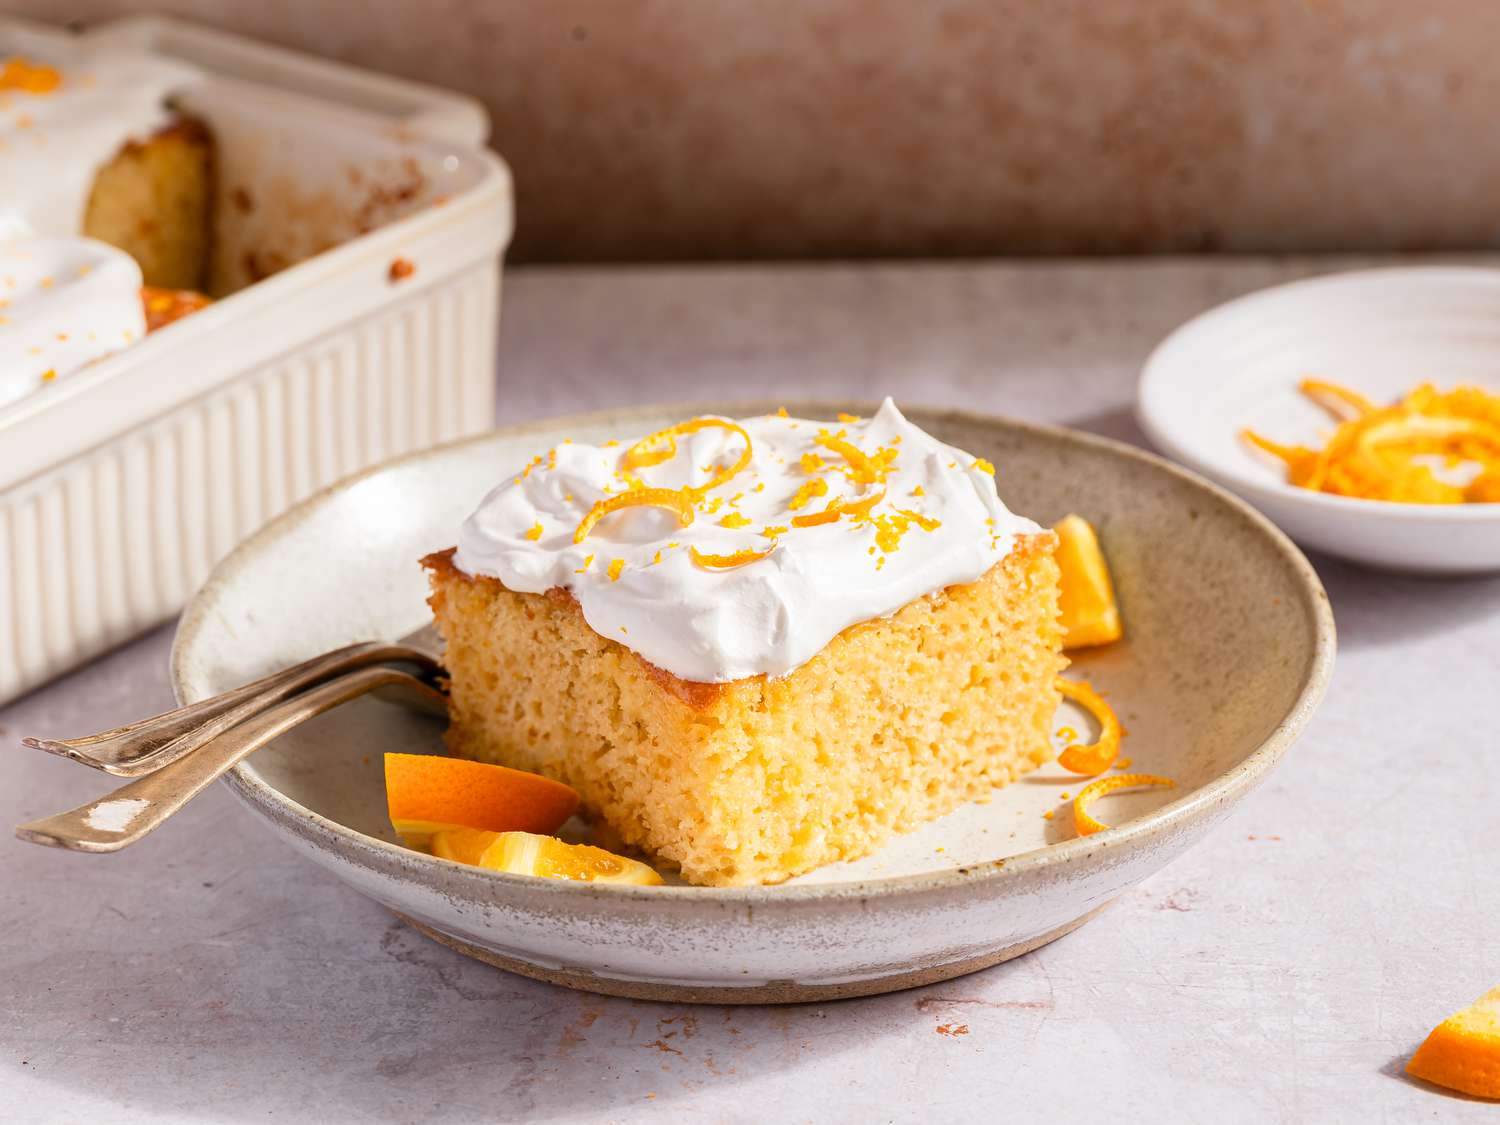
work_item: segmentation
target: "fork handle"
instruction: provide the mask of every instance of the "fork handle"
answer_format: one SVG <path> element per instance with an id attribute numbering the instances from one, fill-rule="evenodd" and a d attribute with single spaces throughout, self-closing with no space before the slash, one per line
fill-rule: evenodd
<path id="1" fill-rule="evenodd" d="M 75 809 L 16 827 L 16 835 L 24 841 L 78 851 L 100 853 L 117 851 L 141 839 L 184 806 L 193 797 L 252 752 L 301 723 L 361 695 L 379 689 L 390 689 L 420 706 L 443 706 L 446 697 L 411 675 L 390 667 L 374 666 L 333 679 L 273 707 L 216 737 L 193 753 Z"/>
<path id="2" fill-rule="evenodd" d="M 24 745 L 61 755 L 116 776 L 135 777 L 150 773 L 189 754 L 251 716 L 307 688 L 361 666 L 392 661 L 415 663 L 429 673 L 437 669 L 437 664 L 407 645 L 364 641 L 328 652 L 229 691 L 123 727 L 80 738 L 67 740 L 23 738 Z"/>

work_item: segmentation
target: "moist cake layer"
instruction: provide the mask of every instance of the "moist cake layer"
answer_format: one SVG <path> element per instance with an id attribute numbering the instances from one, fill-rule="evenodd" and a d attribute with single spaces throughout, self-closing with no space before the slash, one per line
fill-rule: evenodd
<path id="1" fill-rule="evenodd" d="M 494 579 L 469 576 L 453 565 L 451 551 L 428 557 L 434 614 L 444 638 L 451 689 L 449 747 L 462 756 L 542 773 L 578 788 L 585 805 L 626 843 L 679 867 L 686 881 L 707 886 L 778 882 L 827 863 L 866 855 L 892 836 L 959 807 L 1040 764 L 1050 755 L 1051 720 L 1059 701 L 1054 682 L 1063 665 L 1051 533 L 1028 536 L 979 580 L 918 597 L 895 614 L 849 627 L 793 673 L 717 684 L 681 681 L 589 627 L 571 594 L 516 594 Z"/>

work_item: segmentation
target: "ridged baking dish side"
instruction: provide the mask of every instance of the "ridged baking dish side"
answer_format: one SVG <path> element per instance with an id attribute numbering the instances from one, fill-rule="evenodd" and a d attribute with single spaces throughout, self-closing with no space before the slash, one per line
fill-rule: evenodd
<path id="1" fill-rule="evenodd" d="M 499 267 L 484 261 L 374 313 L 331 330 L 316 342 L 241 375 L 232 383 L 0 495 L 0 702 L 170 617 L 229 549 L 272 516 L 326 484 L 393 455 L 487 429 L 494 415 L 493 364 L 499 305 Z"/>

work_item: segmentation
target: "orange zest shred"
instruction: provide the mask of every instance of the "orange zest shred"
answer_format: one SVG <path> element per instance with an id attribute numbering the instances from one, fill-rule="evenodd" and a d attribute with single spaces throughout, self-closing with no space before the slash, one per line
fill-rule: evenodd
<path id="1" fill-rule="evenodd" d="M 1070 772 L 1085 776 L 1095 776 L 1108 770 L 1118 758 L 1123 731 L 1117 717 L 1102 697 L 1086 682 L 1058 677 L 1057 688 L 1064 697 L 1082 706 L 1098 724 L 1100 732 L 1096 742 L 1086 745 L 1071 743 L 1062 751 L 1057 760 L 1062 767 Z"/>
<path id="2" fill-rule="evenodd" d="M 820 470 L 825 464 L 824 460 L 816 453 L 807 452 L 802 454 L 799 460 L 800 469 L 809 474 Z"/>
<path id="3" fill-rule="evenodd" d="M 994 476 L 996 471 L 994 465 L 989 461 L 980 457 L 974 461 L 972 468 L 988 475 Z"/>
<path id="4" fill-rule="evenodd" d="M 858 423 L 862 419 L 858 416 L 843 412 L 837 413 L 837 420 L 842 423 Z"/>
<path id="5" fill-rule="evenodd" d="M 1073 803 L 1075 829 L 1079 836 L 1093 835 L 1110 827 L 1093 817 L 1088 810 L 1094 801 L 1122 789 L 1148 787 L 1175 788 L 1176 784 L 1172 779 L 1148 774 L 1119 774 L 1094 780 L 1079 792 Z"/>
<path id="6" fill-rule="evenodd" d="M 828 507 L 821 511 L 797 516 L 791 519 L 792 526 L 807 527 L 836 522 L 841 516 L 841 502 L 836 498 Z"/>
<path id="7" fill-rule="evenodd" d="M 726 419 L 710 417 L 699 417 L 675 425 L 646 436 L 635 443 L 622 456 L 622 466 L 626 469 L 642 468 L 660 464 L 674 457 L 677 451 L 676 438 L 708 428 L 721 428 L 742 437 L 745 447 L 733 465 L 720 468 L 706 483 L 685 489 L 696 498 L 726 482 L 749 465 L 753 455 L 751 439 L 746 431 L 736 423 Z"/>
<path id="8" fill-rule="evenodd" d="M 611 496 L 594 504 L 575 530 L 573 538 L 575 543 L 581 543 L 605 516 L 626 508 L 635 507 L 659 507 L 673 512 L 678 516 L 679 526 L 687 526 L 694 521 L 693 498 L 689 489 L 648 488 L 633 490 Z"/>
<path id="9" fill-rule="evenodd" d="M 624 568 L 625 564 L 623 559 L 614 559 L 610 564 L 607 570 L 608 579 L 612 582 L 617 581 Z"/>
<path id="10" fill-rule="evenodd" d="M 1285 464 L 1288 483 L 1298 487 L 1352 498 L 1423 504 L 1500 503 L 1500 396 L 1471 385 L 1440 393 L 1432 384 L 1422 384 L 1388 407 L 1378 407 L 1357 391 L 1326 381 L 1309 379 L 1299 384 L 1302 392 L 1340 420 L 1336 430 L 1321 449 L 1278 443 L 1249 429 L 1241 431 L 1242 440 Z M 1436 476 L 1433 462 L 1452 468 L 1466 463 L 1477 466 L 1478 472 L 1465 486 Z"/>
<path id="11" fill-rule="evenodd" d="M 738 512 L 732 512 L 722 517 L 718 522 L 719 525 L 727 528 L 734 529 L 745 527 L 751 522 L 749 518 Z"/>
<path id="12" fill-rule="evenodd" d="M 761 551 L 742 549 L 729 554 L 709 554 L 701 552 L 694 546 L 690 546 L 690 555 L 695 564 L 708 569 L 734 569 L 763 559 L 772 554 L 775 549 L 775 544 Z"/>
<path id="13" fill-rule="evenodd" d="M 532 541 L 536 541 L 540 539 L 545 531 L 541 522 L 537 522 L 523 534 L 525 538 Z"/>
<path id="14" fill-rule="evenodd" d="M 861 450 L 845 438 L 843 430 L 833 434 L 823 430 L 815 440 L 817 444 L 843 457 L 849 468 L 851 479 L 862 484 L 882 483 L 890 470 L 896 456 L 895 448 L 887 448 L 872 456 Z"/>

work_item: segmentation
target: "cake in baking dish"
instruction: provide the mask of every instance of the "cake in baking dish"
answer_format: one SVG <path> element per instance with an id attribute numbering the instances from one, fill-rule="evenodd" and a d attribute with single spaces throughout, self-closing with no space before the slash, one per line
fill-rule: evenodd
<path id="1" fill-rule="evenodd" d="M 0 406 L 133 343 L 147 333 L 149 320 L 166 323 L 164 314 L 201 306 L 203 299 L 175 301 L 150 315 L 148 287 L 193 294 L 204 286 L 209 264 L 214 158 L 213 139 L 204 124 L 172 110 L 168 97 L 197 79 L 190 68 L 140 54 L 79 48 L 54 59 L 7 53 L 0 42 L 0 257 Z"/>
<path id="2" fill-rule="evenodd" d="M 1006 783 L 1047 759 L 1062 658 L 1054 536 L 1002 505 L 989 463 L 940 442 L 911 423 L 888 400 L 873 417 L 825 423 L 777 415 L 744 419 L 698 418 L 633 442 L 566 442 L 539 455 L 490 493 L 461 528 L 455 548 L 425 558 L 451 686 L 449 747 L 461 756 L 539 772 L 577 788 L 586 807 L 626 843 L 679 868 L 685 881 L 704 885 L 773 884 L 827 863 L 866 855 L 889 839 Z"/>

